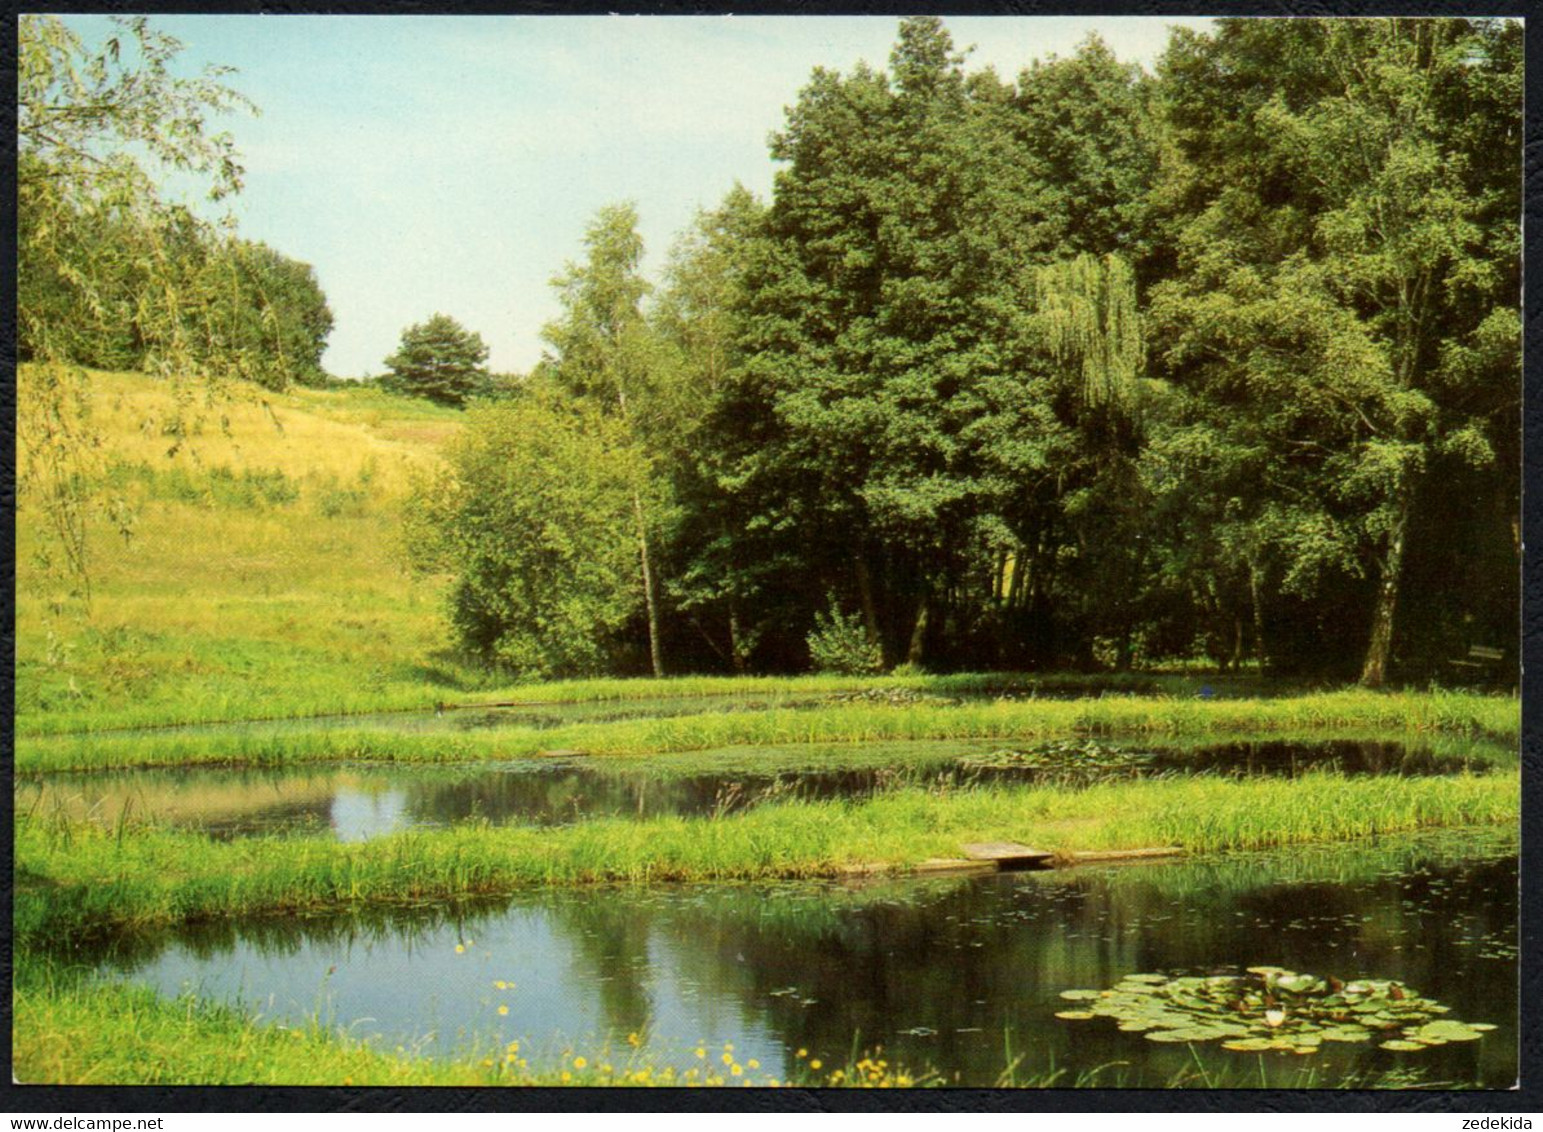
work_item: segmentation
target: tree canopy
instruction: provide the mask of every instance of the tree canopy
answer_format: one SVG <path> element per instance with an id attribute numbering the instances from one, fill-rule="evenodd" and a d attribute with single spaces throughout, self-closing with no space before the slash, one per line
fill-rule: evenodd
<path id="1" fill-rule="evenodd" d="M 641 621 L 657 673 L 663 645 L 688 666 L 773 667 L 1112 665 L 1207 654 L 1217 663 L 1352 676 L 1377 686 L 1395 670 L 1443 674 L 1468 645 L 1514 635 L 1518 455 L 1520 35 L 1514 23 L 1460 20 L 1221 20 L 1213 34 L 1175 33 L 1153 76 L 1120 62 L 1096 37 L 1009 80 L 970 70 L 939 19 L 904 19 L 887 69 L 815 70 L 769 145 L 779 167 L 769 202 L 736 189 L 680 237 L 656 290 L 644 276 L 634 207 L 603 208 L 585 236 L 586 256 L 555 279 L 563 308 L 538 375 L 557 396 L 613 422 L 655 502 L 634 501 Z"/>
<path id="2" fill-rule="evenodd" d="M 448 406 L 461 406 L 471 397 L 485 391 L 491 379 L 485 366 L 490 350 L 479 334 L 468 330 L 446 314 L 436 313 L 422 323 L 413 324 L 403 331 L 398 349 L 383 361 L 389 372 L 384 381 L 388 388 L 413 396 L 422 397 Z"/>

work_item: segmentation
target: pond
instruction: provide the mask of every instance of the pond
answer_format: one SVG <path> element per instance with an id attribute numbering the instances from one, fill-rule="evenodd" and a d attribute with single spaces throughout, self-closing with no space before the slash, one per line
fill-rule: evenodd
<path id="1" fill-rule="evenodd" d="M 902 881 L 588 889 L 544 892 L 481 907 L 394 909 L 341 918 L 265 920 L 129 939 L 71 957 L 174 995 L 185 990 L 242 1003 L 281 1025 L 315 1018 L 375 1044 L 431 1055 L 479 1055 L 518 1038 L 533 1068 L 576 1055 L 689 1068 L 700 1045 L 712 1057 L 730 1042 L 739 1061 L 757 1060 L 763 1075 L 786 1076 L 803 1049 L 832 1067 L 880 1046 L 891 1065 L 934 1070 L 946 1083 L 992 1087 L 1013 1064 L 1011 1082 L 1097 1083 L 1106 1086 L 1192 1084 L 1285 1087 L 1361 1082 L 1506 1088 L 1517 1075 L 1517 849 L 1514 830 L 1455 831 L 1346 846 L 1216 856 L 1203 861 Z M 1111 987 L 1132 973 L 1217 975 L 1262 963 L 1342 979 L 1396 980 L 1450 1008 L 1449 1018 L 1493 1027 L 1482 1038 L 1405 1052 L 1371 1043 L 1326 1043 L 1313 1056 L 1228 1051 L 1215 1043 L 1161 1043 L 1118 1028 L 1110 1018 L 1066 1020 L 1063 992 Z"/>
<path id="2" fill-rule="evenodd" d="M 204 829 L 217 838 L 279 832 L 332 832 L 342 840 L 359 840 L 408 828 L 444 826 L 468 819 L 551 826 L 602 816 L 702 815 L 728 813 L 776 799 L 862 797 L 909 782 L 943 788 L 1195 772 L 1246 775 L 1289 775 L 1330 766 L 1348 774 L 1451 774 L 1504 756 L 1474 743 L 1441 750 L 1399 739 L 1273 740 L 1184 747 L 1074 739 L 1005 746 L 999 741 L 920 742 L 723 750 L 636 758 L 532 759 L 448 766 L 333 764 L 286 769 L 184 768 L 54 776 L 17 783 L 17 812 L 59 813 L 113 823 L 125 815 Z"/>

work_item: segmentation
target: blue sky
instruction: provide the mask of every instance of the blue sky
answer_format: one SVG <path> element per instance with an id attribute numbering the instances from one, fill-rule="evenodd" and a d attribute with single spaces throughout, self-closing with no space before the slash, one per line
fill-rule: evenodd
<path id="1" fill-rule="evenodd" d="M 895 38 L 897 20 L 887 17 L 565 17 L 237 16 L 156 16 L 151 23 L 183 41 L 182 74 L 220 63 L 238 68 L 228 83 L 255 101 L 262 114 L 226 121 L 245 159 L 247 186 L 233 206 L 241 233 L 314 266 L 337 321 L 323 365 L 342 377 L 379 372 L 405 326 L 442 311 L 485 337 L 495 371 L 524 371 L 541 356 L 540 327 L 559 313 L 549 281 L 567 261 L 581 257 L 584 226 L 604 203 L 631 199 L 639 208 L 651 275 L 698 208 L 714 206 L 737 180 L 768 198 L 774 170 L 765 144 L 817 64 L 848 71 L 860 58 L 882 67 Z M 1211 21 L 1160 18 L 978 17 L 947 20 L 957 45 L 975 45 L 970 67 L 990 65 L 1009 78 L 1036 57 L 1069 54 L 1095 30 L 1121 58 L 1152 67 L 1172 23 L 1203 27 Z M 92 42 L 109 27 L 102 17 L 68 17 L 70 25 Z"/>

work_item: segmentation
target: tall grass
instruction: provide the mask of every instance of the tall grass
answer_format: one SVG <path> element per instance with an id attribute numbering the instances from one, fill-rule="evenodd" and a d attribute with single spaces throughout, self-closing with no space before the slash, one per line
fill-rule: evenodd
<path id="1" fill-rule="evenodd" d="M 957 739 L 1013 740 L 1076 734 L 1169 737 L 1275 732 L 1383 731 L 1396 734 L 1465 734 L 1512 742 L 1519 734 L 1519 704 L 1514 698 L 1458 693 L 1380 693 L 1343 691 L 1267 700 L 1202 701 L 1139 696 L 1076 700 L 999 701 L 951 705 L 846 703 L 813 707 L 578 724 L 554 729 L 509 727 L 473 733 L 435 734 L 353 730 L 263 732 L 260 727 L 212 733 L 165 733 L 122 735 L 22 736 L 17 740 L 16 767 L 21 773 L 207 764 L 274 766 L 343 760 L 434 763 L 525 757 L 563 748 L 598 755 L 635 755 L 732 747 Z"/>
<path id="2" fill-rule="evenodd" d="M 104 517 L 93 517 L 90 532 L 93 603 L 88 617 L 41 564 L 48 549 L 45 523 L 25 496 L 16 519 L 16 709 L 19 731 L 101 726 L 120 716 L 131 722 L 273 714 L 275 704 L 362 702 L 411 690 L 421 704 L 435 679 L 476 680 L 476 674 L 430 659 L 446 642 L 438 579 L 416 580 L 401 567 L 399 510 L 411 477 L 437 464 L 436 442 L 459 427 L 457 415 L 403 399 L 368 398 L 370 405 L 353 407 L 356 391 L 275 394 L 236 384 L 211 404 L 190 410 L 200 425 L 171 457 L 163 426 L 180 408 L 166 385 L 140 375 L 93 373 L 93 427 L 101 434 L 110 490 L 126 499 L 135 515 L 127 543 Z"/>
<path id="3" fill-rule="evenodd" d="M 1288 845 L 1438 827 L 1511 823 L 1519 817 L 1519 785 L 1513 775 L 1461 775 L 1436 779 L 1350 778 L 1334 773 L 1313 773 L 1289 780 L 1190 777 L 1096 785 L 1080 791 L 1033 787 L 973 788 L 941 793 L 913 786 L 861 801 L 793 801 L 769 805 L 729 818 L 598 820 L 552 830 L 468 824 L 443 830 L 409 832 L 351 845 L 320 837 L 255 838 L 217 843 L 197 834 L 156 829 L 113 830 L 56 817 L 22 815 L 17 824 L 14 930 L 18 940 L 41 943 L 86 934 L 199 920 L 505 892 L 544 885 L 837 875 L 853 864 L 904 870 L 928 858 L 958 856 L 962 843 L 1015 839 L 1052 852 L 1173 845 L 1195 852 Z"/>

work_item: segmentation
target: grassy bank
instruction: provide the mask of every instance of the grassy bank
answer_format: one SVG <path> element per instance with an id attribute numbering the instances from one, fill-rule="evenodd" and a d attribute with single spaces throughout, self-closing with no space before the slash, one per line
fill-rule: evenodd
<path id="1" fill-rule="evenodd" d="M 1295 694 L 1305 689 L 1256 677 L 1194 677 L 1175 674 L 1057 673 L 970 673 L 848 676 L 832 674 L 760 676 L 688 675 L 662 678 L 630 677 L 511 684 L 490 673 L 468 669 L 403 666 L 399 679 L 336 685 L 295 680 L 259 703 L 226 689 L 206 695 L 186 694 L 181 702 L 154 700 L 116 705 L 62 704 L 47 713 L 19 716 L 17 734 L 46 735 L 398 712 L 427 712 L 442 706 L 472 708 L 518 704 L 522 706 L 583 704 L 697 697 L 780 698 L 900 692 L 939 697 L 1055 697 L 1141 694 L 1185 698 L 1197 696 L 1203 687 L 1219 697 L 1240 698 Z"/>
<path id="2" fill-rule="evenodd" d="M 515 1045 L 490 1056 L 445 1060 L 414 1056 L 406 1051 L 383 1052 L 344 1034 L 314 1024 L 299 1028 L 277 1026 L 229 1005 L 191 998 L 163 999 L 144 987 L 44 976 L 17 987 L 14 999 L 14 1077 L 21 1084 L 118 1085 L 309 1085 L 341 1087 L 462 1086 L 545 1086 L 879 1088 L 934 1087 L 952 1083 L 934 1071 L 890 1065 L 876 1053 L 858 1058 L 822 1056 L 820 1050 L 798 1059 L 784 1077 L 776 1069 L 722 1062 L 718 1050 L 704 1051 L 701 1069 L 655 1068 L 646 1050 L 574 1052 L 560 1067 L 532 1068 Z M 1078 1075 L 1064 1071 L 1026 1072 L 1009 1063 L 995 1081 L 965 1083 L 1019 1088 L 1076 1087 L 1252 1088 L 1261 1085 L 1259 1066 L 1204 1067 L 1164 1080 L 1145 1080 L 1119 1065 Z M 1315 1066 L 1302 1066 L 1295 1081 L 1273 1082 L 1276 1088 L 1408 1088 L 1422 1085 L 1417 1071 L 1328 1077 Z"/>
<path id="3" fill-rule="evenodd" d="M 31 943 L 191 921 L 508 892 L 531 886 L 619 881 L 686 881 L 832 875 L 859 863 L 905 869 L 931 857 L 957 856 L 962 842 L 1016 839 L 1053 852 L 1172 845 L 1196 852 L 1286 845 L 1447 826 L 1488 825 L 1518 820 L 1519 786 L 1513 774 L 1461 775 L 1435 779 L 1355 778 L 1316 772 L 1291 780 L 1234 780 L 1200 776 L 1107 784 L 1076 791 L 1052 788 L 976 788 L 942 794 L 912 786 L 859 802 L 791 802 L 764 806 L 727 819 L 596 820 L 555 830 L 467 825 L 350 844 L 319 837 L 260 838 L 218 843 L 196 833 L 118 828 L 27 818 L 17 823 L 14 930 L 17 941 Z"/>
<path id="4" fill-rule="evenodd" d="M 552 729 L 510 728 L 455 734 L 354 730 L 264 732 L 260 727 L 216 731 L 162 732 L 127 735 L 21 736 L 16 743 L 16 768 L 21 773 L 190 765 L 282 765 L 351 760 L 434 763 L 527 757 L 562 748 L 597 755 L 634 755 L 731 747 L 949 739 L 1025 739 L 1075 734 L 1175 736 L 1351 731 L 1399 734 L 1465 734 L 1508 743 L 1519 738 L 1520 710 L 1517 698 L 1456 692 L 1383 693 L 1351 690 L 1258 700 L 1206 700 L 1140 696 L 1071 700 L 1004 700 L 947 705 L 852 702 L 814 707 L 579 724 Z"/>
<path id="5" fill-rule="evenodd" d="M 565 1058 L 560 1066 L 530 1067 L 516 1043 L 485 1056 L 470 1055 L 456 1060 L 415 1056 L 406 1050 L 386 1052 L 314 1023 L 299 1028 L 271 1024 L 230 1005 L 191 998 L 165 1000 L 146 988 L 43 974 L 18 987 L 14 998 L 15 1076 L 20 1083 L 199 1085 L 458 1086 L 737 1086 L 902 1087 L 929 1083 L 929 1076 L 899 1069 L 877 1076 L 811 1070 L 801 1063 L 790 1080 L 760 1068 L 722 1062 L 717 1055 L 693 1069 L 655 1068 L 645 1051 L 584 1050 Z"/>

